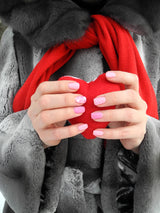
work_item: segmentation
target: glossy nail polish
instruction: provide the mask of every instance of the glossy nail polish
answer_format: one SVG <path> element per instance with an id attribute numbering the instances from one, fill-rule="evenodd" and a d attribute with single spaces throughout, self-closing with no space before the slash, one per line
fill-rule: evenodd
<path id="1" fill-rule="evenodd" d="M 94 112 L 92 113 L 91 114 L 91 118 L 95 120 L 96 119 L 101 119 L 103 117 L 103 113 L 99 112 Z"/>
<path id="2" fill-rule="evenodd" d="M 78 127 L 79 131 L 83 131 L 87 129 L 88 128 L 88 124 L 83 124 L 79 126 Z"/>
<path id="3" fill-rule="evenodd" d="M 69 89 L 76 90 L 78 90 L 80 86 L 79 83 L 75 82 L 71 82 L 73 83 L 69 83 L 68 87 L 69 85 Z"/>
<path id="4" fill-rule="evenodd" d="M 106 73 L 106 77 L 108 78 L 112 78 L 116 76 L 115 72 L 110 71 Z"/>
<path id="5" fill-rule="evenodd" d="M 86 97 L 82 96 L 78 96 L 75 98 L 76 102 L 77 103 L 82 104 L 86 103 Z"/>
<path id="6" fill-rule="evenodd" d="M 99 97 L 98 97 L 94 99 L 94 104 L 97 105 L 104 104 L 106 102 L 106 98 L 103 96 Z"/>
<path id="7" fill-rule="evenodd" d="M 81 114 L 85 112 L 85 107 L 81 106 L 82 107 L 76 107 L 74 108 L 74 112 L 77 114 Z"/>
<path id="8" fill-rule="evenodd" d="M 93 135 L 98 136 L 102 136 L 104 134 L 103 131 L 98 130 L 94 130 L 93 133 Z"/>

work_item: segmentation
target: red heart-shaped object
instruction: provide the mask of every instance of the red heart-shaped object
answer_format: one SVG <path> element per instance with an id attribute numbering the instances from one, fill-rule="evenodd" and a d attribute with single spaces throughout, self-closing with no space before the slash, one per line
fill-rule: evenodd
<path id="1" fill-rule="evenodd" d="M 96 138 L 95 137 L 93 134 L 94 129 L 103 128 L 107 127 L 107 126 L 109 122 L 98 122 L 94 121 L 91 117 L 91 113 L 97 111 L 111 109 L 115 108 L 115 106 L 109 107 L 100 107 L 95 106 L 93 100 L 98 96 L 106 93 L 115 91 L 119 91 L 121 88 L 120 84 L 111 83 L 106 79 L 105 74 L 101 74 L 95 81 L 92 81 L 88 83 L 81 79 L 72 77 L 73 76 L 64 76 L 59 79 L 60 80 L 72 80 L 77 82 L 80 84 L 80 88 L 79 89 L 76 93 L 80 94 L 86 97 L 87 99 L 86 103 L 84 104 L 85 108 L 85 112 L 80 116 L 69 120 L 70 124 L 84 123 L 88 124 L 88 127 L 82 134 L 85 138 L 90 139 Z"/>

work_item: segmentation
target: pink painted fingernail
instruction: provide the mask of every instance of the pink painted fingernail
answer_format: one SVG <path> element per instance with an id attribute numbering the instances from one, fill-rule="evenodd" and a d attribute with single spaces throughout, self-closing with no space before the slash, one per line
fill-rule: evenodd
<path id="1" fill-rule="evenodd" d="M 85 112 L 85 107 L 81 106 L 82 107 L 75 107 L 74 110 L 76 114 L 80 114 Z"/>
<path id="2" fill-rule="evenodd" d="M 94 103 L 95 105 L 99 105 L 105 103 L 106 102 L 106 98 L 102 96 L 100 97 L 98 97 L 94 99 Z"/>
<path id="3" fill-rule="evenodd" d="M 82 104 L 86 103 L 86 97 L 82 96 L 79 96 L 75 98 L 76 102 L 77 103 Z"/>
<path id="4" fill-rule="evenodd" d="M 93 133 L 93 135 L 97 136 L 101 136 L 105 133 L 102 131 L 98 130 L 94 130 Z"/>
<path id="5" fill-rule="evenodd" d="M 110 71 L 106 73 L 106 77 L 109 78 L 115 77 L 116 76 L 115 72 Z"/>
<path id="6" fill-rule="evenodd" d="M 79 131 L 83 131 L 87 129 L 88 128 L 88 124 L 83 124 L 79 126 L 78 127 Z"/>
<path id="7" fill-rule="evenodd" d="M 95 112 L 91 113 L 91 118 L 94 119 L 99 119 L 103 117 L 103 114 L 100 112 Z"/>
<path id="8" fill-rule="evenodd" d="M 69 83 L 69 89 L 76 90 L 78 90 L 80 88 L 80 84 L 76 82 L 71 82 L 73 83 Z"/>

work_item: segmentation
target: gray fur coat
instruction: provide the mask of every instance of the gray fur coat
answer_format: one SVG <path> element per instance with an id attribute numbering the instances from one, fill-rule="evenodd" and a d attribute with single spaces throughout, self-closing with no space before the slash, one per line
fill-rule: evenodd
<path id="1" fill-rule="evenodd" d="M 12 108 L 13 99 L 17 91 L 25 81 L 29 74 L 49 47 L 69 39 L 81 38 L 90 22 L 90 13 L 85 9 L 81 8 L 71 0 L 53 1 L 19 1 L 7 1 L 0 0 L 0 15 L 9 26 L 3 35 L 0 46 L 0 188 L 7 202 L 15 213 L 51 213 L 55 212 L 62 213 L 97 213 L 97 205 L 100 206 L 104 213 L 118 213 L 116 199 L 116 192 L 118 188 L 119 179 L 119 175 L 117 163 L 117 154 L 121 146 L 120 141 L 107 141 L 106 149 L 104 150 L 103 142 L 99 139 L 89 140 L 84 139 L 81 135 L 68 139 L 63 140 L 58 146 L 44 150 L 42 143 L 32 126 L 31 122 L 27 115 L 26 111 L 21 111 L 17 113 L 13 113 Z M 147 16 L 147 7 L 143 13 L 133 5 L 124 1 L 118 4 L 114 1 L 106 1 L 97 13 L 111 16 L 132 32 L 133 37 L 140 53 L 157 96 L 158 103 L 160 108 L 160 63 L 159 40 L 159 26 L 153 22 L 156 9 L 152 14 L 153 17 Z M 147 130 L 144 140 L 141 144 L 137 172 L 137 182 L 135 187 L 134 200 L 134 213 L 160 213 L 160 122 L 154 118 L 148 117 Z M 87 50 L 79 50 L 71 60 L 52 77 L 54 81 L 64 74 L 71 75 L 81 78 L 87 81 L 91 81 L 108 68 L 104 65 L 102 56 L 97 46 Z M 153 9 L 158 8 L 153 4 Z"/>

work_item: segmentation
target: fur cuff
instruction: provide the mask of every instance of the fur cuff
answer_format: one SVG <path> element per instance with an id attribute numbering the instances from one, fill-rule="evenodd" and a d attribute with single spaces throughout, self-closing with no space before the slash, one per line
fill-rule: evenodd
<path id="1" fill-rule="evenodd" d="M 139 157 L 137 182 L 135 189 L 135 199 L 134 208 L 136 213 L 141 213 L 143 212 L 148 213 L 153 212 L 151 213 L 156 213 L 160 212 L 160 204 L 159 200 L 160 194 L 160 181 L 159 174 L 160 162 L 159 158 L 160 154 L 160 125 L 159 121 L 153 118 L 149 117 L 148 119 L 147 128 L 147 132 L 144 140 L 140 148 L 140 153 Z"/>
<path id="2" fill-rule="evenodd" d="M 90 17 L 91 13 L 100 14 L 111 17 L 117 21 L 130 31 L 135 32 L 139 34 L 150 34 L 153 32 L 157 32 L 160 28 L 160 2 L 158 1 L 151 2 L 148 0 L 144 1 L 142 0 L 137 2 L 136 0 L 129 1 L 123 0 L 122 1 L 116 0 L 104 0 L 100 10 L 98 7 L 91 12 L 91 8 L 87 8 L 81 7 L 72 0 L 46 0 L 11 0 L 0 0 L 0 16 L 6 24 L 11 26 L 14 30 L 20 32 L 28 41 L 33 46 L 40 48 L 48 49 L 50 47 L 68 40 L 73 40 L 78 39 L 83 36 L 88 26 L 91 21 Z"/>

